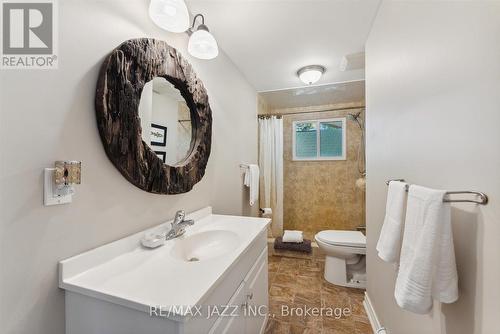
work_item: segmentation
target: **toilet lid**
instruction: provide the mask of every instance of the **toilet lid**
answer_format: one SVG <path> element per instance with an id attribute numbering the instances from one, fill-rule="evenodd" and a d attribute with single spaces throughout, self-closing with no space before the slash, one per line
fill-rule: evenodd
<path id="1" fill-rule="evenodd" d="M 366 238 L 364 234 L 359 231 L 353 231 L 331 230 L 326 230 L 318 233 L 316 236 L 319 240 L 325 243 L 333 245 L 345 246 L 356 247 L 366 247 Z"/>

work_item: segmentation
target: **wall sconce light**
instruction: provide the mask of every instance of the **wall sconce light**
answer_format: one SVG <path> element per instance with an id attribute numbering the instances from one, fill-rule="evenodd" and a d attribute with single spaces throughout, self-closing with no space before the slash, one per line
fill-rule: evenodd
<path id="1" fill-rule="evenodd" d="M 201 13 L 194 16 L 192 25 L 188 32 L 190 36 L 188 44 L 188 52 L 194 57 L 201 59 L 208 60 L 217 57 L 218 53 L 218 46 L 216 40 L 210 32 L 204 21 L 204 17 Z M 200 23 L 195 30 L 196 20 L 200 17 L 201 19 L 201 25 Z"/>
<path id="2" fill-rule="evenodd" d="M 204 17 L 201 13 L 194 16 L 192 26 L 189 28 L 189 12 L 184 0 L 151 0 L 149 7 L 149 15 L 153 22 L 161 28 L 168 31 L 176 33 L 187 32 L 190 36 L 188 44 L 188 52 L 194 57 L 199 59 L 208 60 L 217 57 L 219 52 L 217 43 L 214 37 L 210 32 L 204 21 Z M 195 29 L 196 21 L 200 17 L 202 22 Z"/>
<path id="3" fill-rule="evenodd" d="M 184 0 L 151 0 L 149 8 L 149 15 L 153 22 L 161 28 L 168 31 L 178 33 L 185 32 L 189 27 L 189 13 Z"/>
<path id="4" fill-rule="evenodd" d="M 297 72 L 297 74 L 301 81 L 306 84 L 310 85 L 318 81 L 325 72 L 326 70 L 324 66 L 318 65 L 310 65 L 300 68 Z"/>
<path id="5" fill-rule="evenodd" d="M 72 202 L 72 195 L 75 193 L 73 185 L 81 183 L 81 161 L 55 161 L 55 168 L 45 168 L 44 173 L 44 205 L 48 206 L 52 205 L 63 204 Z"/>

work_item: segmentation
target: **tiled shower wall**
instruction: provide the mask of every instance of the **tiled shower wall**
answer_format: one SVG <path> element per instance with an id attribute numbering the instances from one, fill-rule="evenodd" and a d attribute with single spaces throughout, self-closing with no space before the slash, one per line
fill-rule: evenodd
<path id="1" fill-rule="evenodd" d="M 340 117 L 347 117 L 348 113 L 356 113 L 362 109 L 352 109 L 324 112 L 313 112 L 305 114 L 283 115 L 284 145 L 284 229 L 291 229 L 304 230 L 307 239 L 312 239 L 315 233 L 327 229 L 354 230 L 359 226 L 365 226 L 365 193 L 354 184 L 360 176 L 357 165 L 357 154 L 361 139 L 361 131 L 355 121 L 347 119 L 347 160 L 327 161 L 292 161 L 292 122 L 298 120 L 309 120 Z"/>

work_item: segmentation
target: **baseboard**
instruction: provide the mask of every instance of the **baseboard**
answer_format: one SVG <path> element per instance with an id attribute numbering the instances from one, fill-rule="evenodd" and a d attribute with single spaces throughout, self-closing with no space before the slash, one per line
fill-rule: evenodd
<path id="1" fill-rule="evenodd" d="M 264 334 L 267 326 L 267 322 L 269 321 L 268 314 L 266 314 L 265 319 L 261 327 L 259 334 Z"/>
<path id="2" fill-rule="evenodd" d="M 376 334 L 389 334 L 387 330 L 381 324 L 378 318 L 372 303 L 367 292 L 365 292 L 365 297 L 363 303 L 365 309 L 373 331 Z"/>

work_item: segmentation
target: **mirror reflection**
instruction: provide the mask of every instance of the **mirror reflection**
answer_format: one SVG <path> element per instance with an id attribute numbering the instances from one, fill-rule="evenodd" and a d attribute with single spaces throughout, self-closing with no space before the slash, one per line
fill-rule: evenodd
<path id="1" fill-rule="evenodd" d="M 139 107 L 139 116 L 141 120 L 142 132 L 142 138 L 158 156 L 164 163 L 173 166 L 185 159 L 189 152 L 191 144 L 192 130 L 190 112 L 185 100 L 181 95 L 179 90 L 163 77 L 156 77 L 145 85 L 141 97 Z"/>

